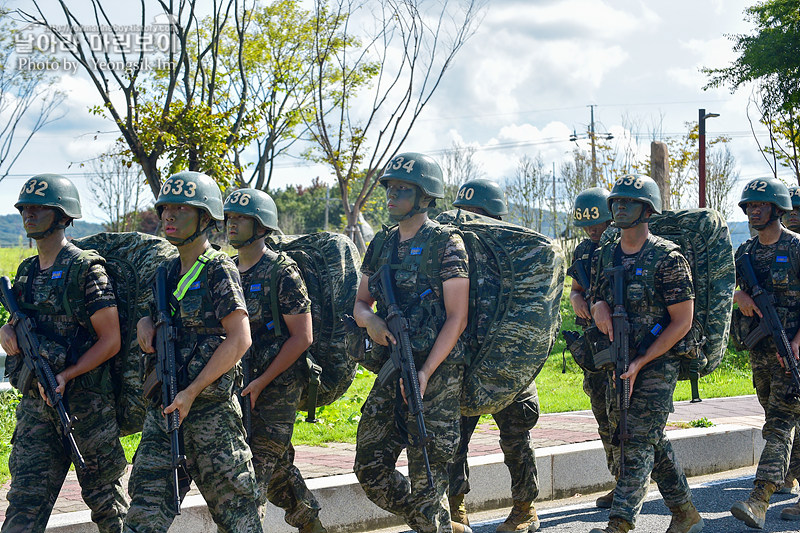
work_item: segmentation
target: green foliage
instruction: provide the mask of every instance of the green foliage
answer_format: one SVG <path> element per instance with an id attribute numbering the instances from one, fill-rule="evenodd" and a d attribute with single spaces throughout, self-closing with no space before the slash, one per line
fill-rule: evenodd
<path id="1" fill-rule="evenodd" d="M 15 410 L 21 398 L 21 394 L 15 390 L 0 393 L 0 483 L 4 483 L 10 476 L 8 468 L 8 459 L 11 449 L 11 440 L 15 426 Z"/>
<path id="2" fill-rule="evenodd" d="M 705 417 L 701 417 L 703 418 L 693 420 L 689 422 L 689 426 L 696 428 L 702 428 L 713 427 L 714 423 L 710 421 Z"/>
<path id="3" fill-rule="evenodd" d="M 324 230 L 325 225 L 326 186 L 319 178 L 315 178 L 309 187 L 288 185 L 284 190 L 269 191 L 276 204 L 280 229 L 287 234 L 305 234 Z M 335 188 L 331 188 L 329 204 L 329 231 L 341 231 L 344 226 L 342 222 L 343 212 L 340 199 Z"/>

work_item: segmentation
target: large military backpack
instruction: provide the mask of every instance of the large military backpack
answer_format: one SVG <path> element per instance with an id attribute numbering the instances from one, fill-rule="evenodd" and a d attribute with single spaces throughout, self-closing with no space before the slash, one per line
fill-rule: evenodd
<path id="1" fill-rule="evenodd" d="M 360 279 L 361 260 L 357 249 L 352 241 L 343 235 L 329 232 L 320 232 L 307 235 L 274 235 L 269 238 L 269 245 L 275 250 L 286 254 L 297 263 L 305 282 L 312 305 L 313 342 L 307 353 L 309 377 L 301 402 L 301 410 L 308 412 L 308 420 L 315 421 L 315 409 L 319 406 L 328 405 L 340 397 L 348 389 L 356 374 L 357 361 L 363 359 L 364 340 L 363 331 L 359 328 L 348 330 L 342 316 L 352 312 Z M 271 298 L 277 298 L 276 291 L 271 291 Z M 277 301 L 272 307 L 277 308 Z"/>
<path id="2" fill-rule="evenodd" d="M 111 361 L 111 373 L 115 392 L 117 419 L 122 436 L 141 432 L 147 405 L 142 393 L 142 381 L 140 373 L 141 350 L 137 342 L 136 325 L 139 319 L 150 314 L 150 303 L 153 297 L 151 288 L 157 267 L 177 255 L 176 248 L 162 238 L 136 232 L 124 233 L 104 232 L 71 241 L 78 247 L 87 251 L 94 250 L 105 259 L 107 271 L 112 278 L 117 301 L 121 332 L 121 350 Z M 78 291 L 69 298 L 82 298 L 83 291 Z M 68 280 L 68 287 L 79 285 Z M 74 309 L 84 308 L 75 305 Z"/>
<path id="3" fill-rule="evenodd" d="M 678 245 L 682 254 L 687 260 L 691 268 L 695 297 L 692 333 L 696 338 L 697 348 L 681 359 L 679 380 L 691 380 L 692 400 L 699 401 L 698 378 L 710 373 L 718 367 L 726 352 L 736 279 L 734 257 L 727 224 L 719 212 L 711 209 L 703 208 L 673 211 L 665 211 L 661 214 L 654 214 L 649 221 L 649 229 L 651 233 L 666 239 Z M 604 239 L 610 235 L 612 242 L 619 239 L 619 232 L 605 232 Z M 649 269 L 648 286 L 654 286 L 653 271 Z"/>
<path id="4" fill-rule="evenodd" d="M 463 337 L 466 345 L 468 366 L 465 375 L 461 401 L 462 414 L 468 416 L 495 413 L 510 405 L 518 394 L 529 385 L 540 371 L 550 353 L 560 326 L 560 303 L 564 282 L 564 258 L 559 245 L 550 239 L 528 228 L 460 210 L 441 213 L 436 219 L 441 223 L 449 223 L 461 231 L 468 251 L 470 273 L 469 320 Z"/>

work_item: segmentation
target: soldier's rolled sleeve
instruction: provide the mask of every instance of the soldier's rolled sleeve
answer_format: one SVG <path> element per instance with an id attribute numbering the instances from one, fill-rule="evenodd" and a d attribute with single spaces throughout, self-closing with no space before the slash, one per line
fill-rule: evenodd
<path id="1" fill-rule="evenodd" d="M 361 272 L 368 277 L 375 273 L 371 268 L 372 257 L 375 252 L 373 244 L 374 244 L 374 239 L 369 245 L 364 256 L 362 264 Z"/>
<path id="2" fill-rule="evenodd" d="M 84 286 L 86 307 L 87 314 L 91 317 L 95 313 L 100 310 L 109 307 L 117 307 L 116 299 L 111 278 L 101 263 L 92 265 L 87 273 Z"/>
<path id="3" fill-rule="evenodd" d="M 453 278 L 469 278 L 469 273 L 468 256 L 464 242 L 462 238 L 459 234 L 454 233 L 450 235 L 446 245 L 440 253 L 441 261 L 440 277 L 443 282 Z"/>
<path id="4" fill-rule="evenodd" d="M 246 303 L 242 289 L 239 271 L 233 261 L 227 256 L 219 256 L 207 264 L 209 289 L 213 296 L 215 315 L 219 321 L 238 309 L 244 310 L 247 314 Z"/>
<path id="5" fill-rule="evenodd" d="M 666 305 L 669 306 L 694 299 L 694 294 L 690 267 L 685 257 L 677 251 L 673 251 L 668 254 L 668 256 L 661 261 L 656 270 L 655 282 L 656 294 L 662 294 Z"/>
<path id="6" fill-rule="evenodd" d="M 278 282 L 278 300 L 280 311 L 282 315 L 294 315 L 311 313 L 311 303 L 306 286 L 301 276 L 299 268 L 296 264 L 291 264 L 282 269 Z"/>

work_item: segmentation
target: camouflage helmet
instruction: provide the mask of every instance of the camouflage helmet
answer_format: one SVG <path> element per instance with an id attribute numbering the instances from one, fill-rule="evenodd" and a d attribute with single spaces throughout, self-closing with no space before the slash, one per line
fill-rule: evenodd
<path id="1" fill-rule="evenodd" d="M 244 188 L 233 191 L 225 200 L 223 208 L 225 216 L 232 214 L 238 214 L 255 218 L 261 225 L 268 229 L 277 231 L 279 228 L 278 223 L 277 208 L 275 203 L 271 196 L 265 192 L 258 189 L 248 188 Z"/>
<path id="2" fill-rule="evenodd" d="M 800 186 L 793 186 L 788 188 L 793 208 L 794 209 L 800 208 Z"/>
<path id="3" fill-rule="evenodd" d="M 573 217 L 575 227 L 585 227 L 612 221 L 612 216 L 609 206 L 608 198 L 610 194 L 607 189 L 600 187 L 593 187 L 583 191 L 576 196 Z"/>
<path id="4" fill-rule="evenodd" d="M 208 213 L 211 218 L 216 221 L 224 221 L 224 215 L 220 188 L 212 178 L 203 173 L 191 171 L 185 171 L 170 176 L 163 184 L 156 202 L 155 206 L 160 216 L 164 204 L 177 204 L 190 205 Z"/>
<path id="5" fill-rule="evenodd" d="M 387 180 L 395 179 L 417 185 L 425 195 L 435 198 L 444 198 L 444 185 L 443 174 L 437 162 L 432 158 L 424 154 L 412 152 L 395 155 L 386 166 L 383 174 L 378 180 L 385 188 Z"/>
<path id="6" fill-rule="evenodd" d="M 662 201 L 659 186 L 653 179 L 645 175 L 641 175 L 632 174 L 618 178 L 615 183 L 607 200 L 607 205 L 610 210 L 612 201 L 616 198 L 625 198 L 639 201 L 649 206 L 656 213 L 661 213 L 662 207 Z"/>
<path id="7" fill-rule="evenodd" d="M 453 205 L 455 207 L 476 207 L 482 209 L 491 216 L 502 216 L 508 214 L 504 191 L 501 188 L 498 183 L 488 179 L 474 179 L 466 182 L 460 186 Z"/>
<path id="8" fill-rule="evenodd" d="M 779 209 L 783 211 L 792 211 L 793 205 L 789 190 L 784 183 L 773 177 L 765 177 L 751 180 L 745 186 L 738 204 L 746 214 L 746 204 L 750 202 L 766 202 L 771 203 Z"/>
<path id="9" fill-rule="evenodd" d="M 39 174 L 27 180 L 20 191 L 18 200 L 14 205 L 20 212 L 25 205 L 36 205 L 54 208 L 69 218 L 78 219 L 82 216 L 79 194 L 74 184 L 66 177 L 56 174 Z"/>

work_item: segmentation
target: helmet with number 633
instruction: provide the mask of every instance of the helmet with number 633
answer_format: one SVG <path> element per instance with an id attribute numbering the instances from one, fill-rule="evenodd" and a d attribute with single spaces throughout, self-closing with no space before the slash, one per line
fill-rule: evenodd
<path id="1" fill-rule="evenodd" d="M 265 192 L 258 189 L 248 188 L 243 188 L 232 192 L 226 199 L 223 207 L 225 215 L 238 214 L 255 218 L 261 225 L 268 229 L 277 231 L 279 229 L 278 222 L 277 208 L 275 203 L 271 196 Z"/>
<path id="2" fill-rule="evenodd" d="M 206 212 L 213 220 L 220 221 L 224 220 L 223 204 L 220 188 L 212 178 L 203 173 L 191 171 L 185 171 L 170 176 L 163 184 L 155 205 L 160 217 L 163 206 L 167 204 L 180 204 L 194 206 Z"/>
<path id="3" fill-rule="evenodd" d="M 633 174 L 621 177 L 617 179 L 607 199 L 607 205 L 610 210 L 612 201 L 616 198 L 625 198 L 642 202 L 649 206 L 655 213 L 660 214 L 662 209 L 662 202 L 660 190 L 657 183 L 650 176 Z"/>
<path id="4" fill-rule="evenodd" d="M 773 177 L 765 177 L 751 180 L 744 187 L 741 198 L 738 204 L 746 214 L 746 204 L 750 202 L 766 202 L 771 203 L 779 209 L 783 211 L 792 211 L 793 205 L 789 190 L 784 183 Z"/>
<path id="5" fill-rule="evenodd" d="M 610 194 L 607 189 L 599 187 L 594 187 L 585 190 L 578 194 L 575 200 L 573 218 L 575 227 L 585 227 L 611 221 L 612 217 L 609 207 L 608 198 Z"/>
<path id="6" fill-rule="evenodd" d="M 24 206 L 30 205 L 50 207 L 60 211 L 63 215 L 77 220 L 82 217 L 80 198 L 76 187 L 70 180 L 63 176 L 55 174 L 39 174 L 26 181 L 20 192 L 18 200 L 14 205 L 20 212 Z"/>
<path id="7" fill-rule="evenodd" d="M 383 175 L 379 178 L 379 182 L 385 187 L 387 181 L 393 179 L 410 183 L 417 185 L 425 195 L 435 198 L 444 198 L 444 185 L 443 174 L 437 162 L 431 157 L 421 153 L 409 152 L 399 154 L 392 158 L 385 168 Z"/>
<path id="8" fill-rule="evenodd" d="M 476 207 L 482 209 L 491 216 L 502 216 L 508 214 L 508 211 L 505 199 L 505 195 L 499 184 L 491 180 L 482 178 L 470 180 L 461 185 L 452 206 L 461 208 L 466 207 Z"/>

